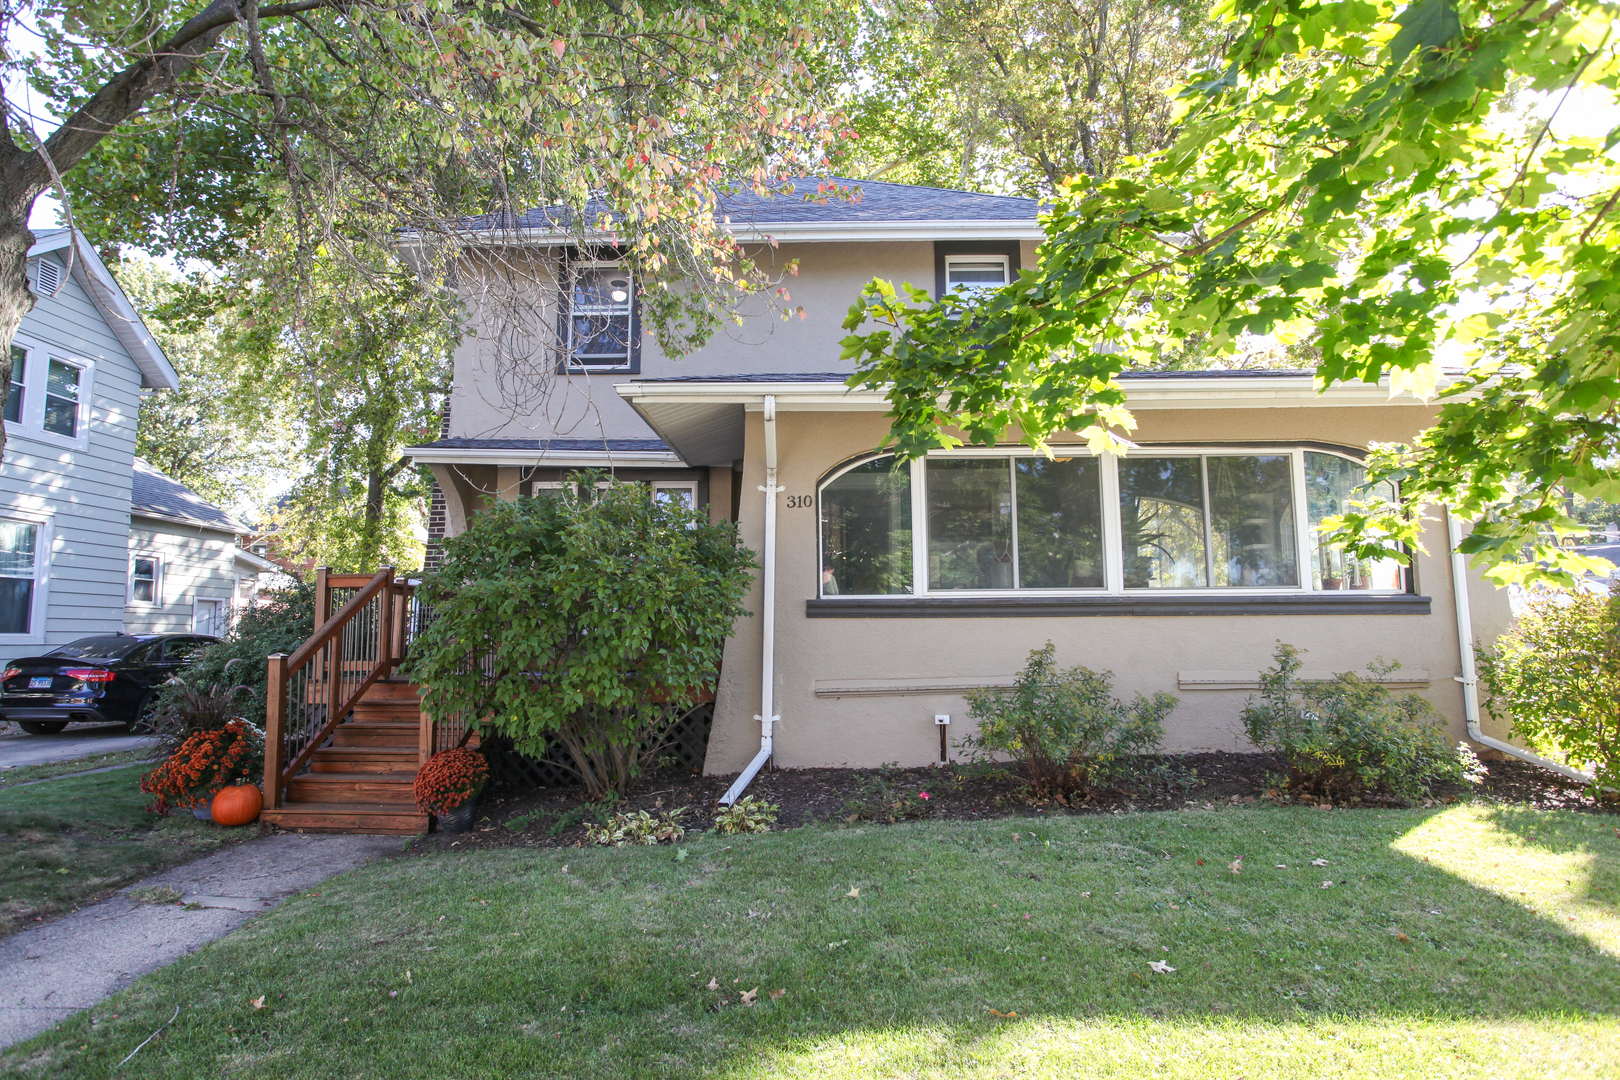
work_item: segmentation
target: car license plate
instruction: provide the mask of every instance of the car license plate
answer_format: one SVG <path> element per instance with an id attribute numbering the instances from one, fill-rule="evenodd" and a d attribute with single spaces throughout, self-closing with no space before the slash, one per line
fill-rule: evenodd
<path id="1" fill-rule="evenodd" d="M 30 689 L 51 689 L 52 681 L 52 676 L 30 677 L 29 686 Z"/>

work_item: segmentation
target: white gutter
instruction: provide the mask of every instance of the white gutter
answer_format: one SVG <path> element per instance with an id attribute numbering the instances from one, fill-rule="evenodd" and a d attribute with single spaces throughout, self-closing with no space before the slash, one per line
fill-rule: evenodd
<path id="1" fill-rule="evenodd" d="M 761 724 L 761 745 L 759 751 L 719 801 L 724 805 L 733 805 L 773 754 L 773 723 L 780 719 L 774 712 L 774 631 L 777 495 L 783 489 L 777 486 L 776 400 L 773 394 L 764 397 L 765 485 L 759 489 L 765 493 L 765 509 L 762 573 L 763 596 L 761 608 L 762 630 L 761 713 L 754 718 Z"/>
<path id="2" fill-rule="evenodd" d="M 740 243 L 800 243 L 958 240 L 1045 241 L 1045 232 L 1034 218 L 1029 219 L 817 221 L 728 220 L 716 224 Z M 517 226 L 506 228 L 456 230 L 457 237 L 467 244 L 488 246 L 573 247 L 584 239 L 610 244 L 622 239 L 615 230 L 586 229 L 575 232 L 553 228 Z M 419 233 L 405 233 L 400 246 L 417 247 L 424 243 Z"/>
<path id="3" fill-rule="evenodd" d="M 612 467 L 616 465 L 666 465 L 672 467 L 685 467 L 682 459 L 672 451 L 597 451 L 408 447 L 403 452 L 418 464 L 490 464 L 519 466 L 598 467 Z"/>
<path id="4" fill-rule="evenodd" d="M 1451 570 L 1462 673 L 1456 680 L 1463 686 L 1467 734 L 1473 741 L 1587 784 L 1595 783 L 1595 777 L 1566 765 L 1541 756 L 1507 742 L 1486 735 L 1481 731 L 1478 686 L 1471 620 L 1471 609 L 1468 595 L 1466 558 L 1458 549 L 1462 539 L 1461 525 L 1449 505 L 1446 512 L 1451 559 Z"/>

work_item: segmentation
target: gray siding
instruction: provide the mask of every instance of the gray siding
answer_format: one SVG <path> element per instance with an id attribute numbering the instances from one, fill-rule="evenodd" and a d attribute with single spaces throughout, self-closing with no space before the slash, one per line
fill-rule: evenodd
<path id="1" fill-rule="evenodd" d="M 57 296 L 41 300 L 23 320 L 17 335 L 28 344 L 94 364 L 86 422 L 87 448 L 67 448 L 31 433 L 25 425 L 7 423 L 7 440 L 0 468 L 0 515 L 49 516 L 53 533 L 45 584 L 47 595 L 43 627 L 33 627 L 39 643 L 0 643 L 0 661 L 21 656 L 92 633 L 117 631 L 122 627 L 126 591 L 131 478 L 141 383 L 140 372 L 78 281 L 67 274 Z"/>
<path id="2" fill-rule="evenodd" d="M 132 603 L 123 609 L 123 629 L 132 634 L 190 632 L 193 628 L 194 605 L 197 600 L 223 601 L 222 617 L 229 618 L 237 578 L 234 563 L 236 545 L 234 536 L 213 530 L 136 516 L 130 521 L 128 555 L 155 554 L 161 559 L 160 604 Z"/>

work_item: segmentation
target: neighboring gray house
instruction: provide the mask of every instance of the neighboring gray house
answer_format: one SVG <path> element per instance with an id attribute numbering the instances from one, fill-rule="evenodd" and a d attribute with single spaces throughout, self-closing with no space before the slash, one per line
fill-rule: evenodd
<path id="1" fill-rule="evenodd" d="M 280 569 L 267 559 L 239 546 L 238 537 L 251 531 L 220 508 L 141 459 L 135 457 L 128 538 L 129 574 L 122 629 L 131 634 L 192 632 L 219 636 L 232 621 L 237 610 L 254 602 L 260 574 L 276 574 Z"/>
<path id="2" fill-rule="evenodd" d="M 108 270 L 87 242 L 63 230 L 41 233 L 28 254 L 28 276 L 38 301 L 19 327 L 12 346 L 13 376 L 3 415 L 7 438 L 0 470 L 0 660 L 29 655 L 85 635 L 121 630 L 129 587 L 130 492 L 141 390 L 177 387 L 175 371 Z"/>

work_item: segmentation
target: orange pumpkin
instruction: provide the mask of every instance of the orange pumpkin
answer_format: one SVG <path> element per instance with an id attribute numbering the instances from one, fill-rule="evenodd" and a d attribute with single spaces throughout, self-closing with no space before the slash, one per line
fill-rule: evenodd
<path id="1" fill-rule="evenodd" d="M 214 822 L 226 826 L 238 826 L 252 823 L 259 817 L 263 804 L 262 793 L 257 786 L 249 783 L 224 787 L 213 799 L 210 809 Z"/>

